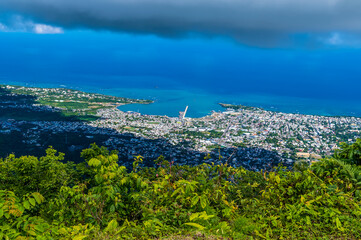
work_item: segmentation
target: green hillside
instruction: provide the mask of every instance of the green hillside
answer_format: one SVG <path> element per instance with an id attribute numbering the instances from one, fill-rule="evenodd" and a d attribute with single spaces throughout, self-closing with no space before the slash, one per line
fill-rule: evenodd
<path id="1" fill-rule="evenodd" d="M 343 144 L 333 157 L 316 162 L 309 166 L 298 163 L 291 172 L 281 166 L 270 172 L 254 172 L 222 165 L 177 166 L 161 157 L 156 160 L 153 168 L 142 167 L 142 156 L 135 157 L 132 170 L 118 165 L 116 152 L 110 152 L 105 148 L 94 145 L 81 153 L 84 163 L 63 163 L 64 155 L 51 148 L 46 151 L 46 156 L 39 158 L 28 156 L 16 157 L 12 155 L 0 161 L 0 239 L 361 239 L 361 196 L 360 192 L 361 184 L 361 140 L 351 145 Z"/>

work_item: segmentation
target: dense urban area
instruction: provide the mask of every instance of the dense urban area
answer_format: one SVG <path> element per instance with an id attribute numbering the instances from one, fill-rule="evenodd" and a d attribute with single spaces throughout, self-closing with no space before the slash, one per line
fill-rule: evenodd
<path id="1" fill-rule="evenodd" d="M 72 157 L 76 162 L 81 150 L 93 142 L 119 151 L 119 161 L 129 167 L 133 158 L 138 155 L 144 156 L 144 165 L 152 165 L 154 160 L 161 155 L 177 164 L 228 163 L 234 166 L 241 166 L 251 170 L 257 170 L 271 168 L 281 163 L 286 166 L 292 166 L 294 161 L 298 159 L 313 161 L 332 154 L 339 141 L 351 142 L 360 136 L 361 119 L 354 117 L 332 117 L 275 112 L 241 105 L 221 104 L 226 110 L 222 112 L 213 112 L 208 116 L 200 118 L 187 118 L 186 111 L 181 111 L 178 118 L 119 111 L 118 106 L 123 104 L 140 103 L 148 104 L 152 101 L 108 96 L 60 88 L 31 88 L 3 85 L 0 89 L 1 104 L 0 125 L 0 149 L 2 154 L 23 154 L 22 150 L 32 154 L 39 154 L 50 145 Z M 11 133 L 12 141 L 5 140 Z"/>

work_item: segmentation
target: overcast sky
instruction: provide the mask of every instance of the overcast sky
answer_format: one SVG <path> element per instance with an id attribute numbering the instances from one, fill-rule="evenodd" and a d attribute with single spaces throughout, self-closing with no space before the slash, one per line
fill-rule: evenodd
<path id="1" fill-rule="evenodd" d="M 229 37 L 241 43 L 257 46 L 273 47 L 308 44 L 315 45 L 320 43 L 333 44 L 358 44 L 359 34 L 361 30 L 361 0 L 355 0 L 0 0 L 0 7 L 3 16 L 0 25 L 0 30 L 30 29 L 38 33 L 58 33 L 68 29 L 97 29 L 142 34 L 152 34 L 174 38 L 183 38 L 196 35 L 207 37 L 221 36 Z M 299 35 L 307 36 L 307 42 L 300 41 Z"/>

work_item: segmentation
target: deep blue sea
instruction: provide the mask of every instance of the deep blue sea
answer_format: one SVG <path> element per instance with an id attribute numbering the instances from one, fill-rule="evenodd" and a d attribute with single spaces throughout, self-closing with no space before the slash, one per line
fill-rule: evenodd
<path id="1" fill-rule="evenodd" d="M 118 108 L 123 111 L 133 111 L 151 115 L 165 115 L 173 117 L 178 116 L 178 112 L 184 110 L 186 106 L 190 106 L 187 113 L 187 117 L 200 117 L 208 115 L 213 111 L 220 111 L 225 110 L 217 104 L 221 103 L 241 104 L 251 106 L 261 107 L 267 110 L 278 111 L 290 113 L 296 113 L 331 116 L 354 116 L 361 117 L 361 103 L 354 99 L 349 100 L 343 99 L 339 99 L 335 100 L 329 99 L 305 97 L 297 97 L 266 94 L 260 94 L 241 92 L 238 94 L 232 93 L 216 94 L 205 91 L 201 89 L 177 86 L 173 88 L 161 86 L 156 86 L 144 88 L 136 88 L 132 86 L 125 88 L 118 82 L 113 82 L 111 87 L 108 82 L 102 83 L 98 81 L 94 82 L 75 81 L 69 82 L 64 81 L 44 82 L 1 81 L 0 84 L 9 84 L 26 86 L 47 87 L 65 87 L 85 91 L 130 98 L 150 99 L 155 102 L 149 105 L 135 104 L 125 105 Z M 138 81 L 140 86 L 145 82 Z"/>
<path id="2" fill-rule="evenodd" d="M 138 111 L 145 114 L 176 116 L 189 105 L 188 117 L 199 117 L 207 115 L 213 110 L 218 111 L 223 109 L 217 104 L 220 102 L 261 107 L 270 110 L 305 114 L 361 116 L 361 69 L 359 65 L 361 57 L 361 48 L 316 47 L 302 48 L 259 48 L 243 46 L 227 39 L 217 38 L 164 38 L 148 35 L 121 34 L 102 31 L 67 31 L 63 34 L 55 35 L 19 33 L 0 33 L 0 83 L 45 87 L 64 87 L 124 97 L 149 99 L 154 100 L 154 104 L 146 105 L 130 105 L 119 107 L 124 111 Z"/>

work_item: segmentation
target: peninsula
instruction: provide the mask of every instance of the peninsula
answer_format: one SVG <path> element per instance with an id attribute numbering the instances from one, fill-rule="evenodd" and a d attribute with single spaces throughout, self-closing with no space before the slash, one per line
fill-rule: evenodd
<path id="1" fill-rule="evenodd" d="M 0 107 L 2 110 L 1 116 L 7 115 L 20 119 L 24 117 L 24 111 L 16 112 L 21 109 L 27 112 L 42 112 L 46 111 L 55 112 L 60 112 L 65 117 L 77 117 L 78 120 L 92 120 L 96 119 L 95 115 L 99 109 L 113 108 L 121 105 L 137 103 L 140 104 L 148 104 L 154 102 L 150 100 L 134 99 L 111 96 L 95 93 L 87 93 L 82 91 L 63 88 L 47 88 L 29 87 L 6 85 L 0 85 Z M 37 116 L 26 116 L 32 118 Z"/>

